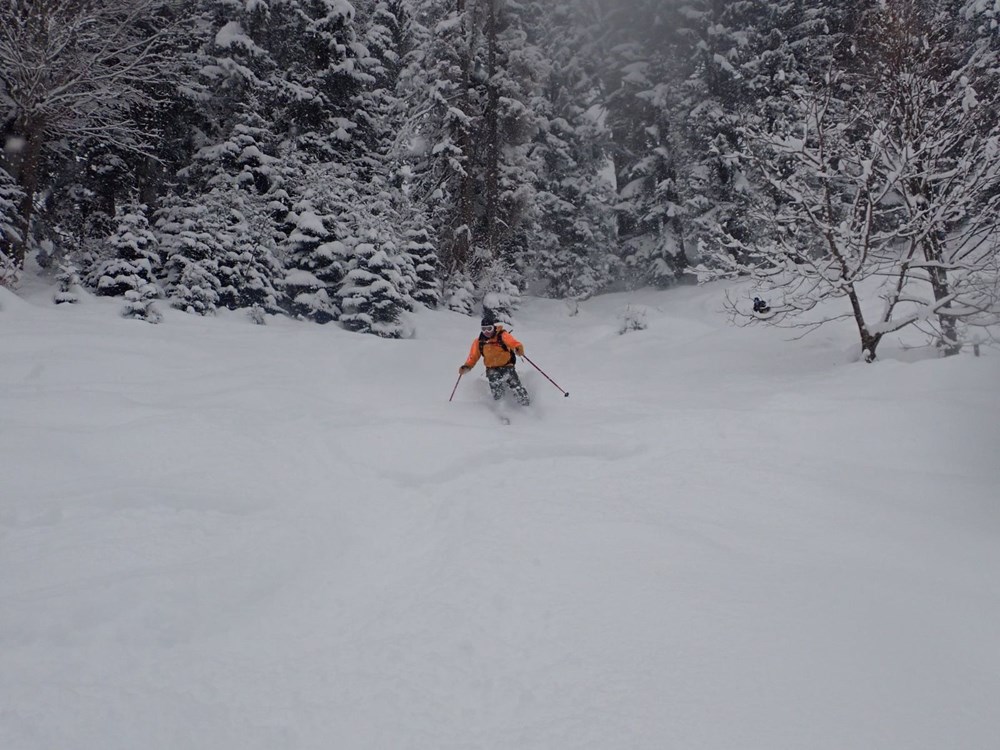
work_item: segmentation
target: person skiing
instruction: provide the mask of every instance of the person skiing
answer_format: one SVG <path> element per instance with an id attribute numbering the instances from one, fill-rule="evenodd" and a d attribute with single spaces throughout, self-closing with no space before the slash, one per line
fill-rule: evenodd
<path id="1" fill-rule="evenodd" d="M 492 313 L 486 312 L 481 321 L 481 333 L 472 343 L 467 360 L 459 369 L 460 375 L 469 372 L 482 357 L 493 398 L 498 401 L 503 397 L 505 390 L 509 388 L 522 406 L 528 406 L 530 402 L 529 395 L 520 380 L 515 368 L 517 355 L 524 355 L 524 346 L 500 324 Z"/>

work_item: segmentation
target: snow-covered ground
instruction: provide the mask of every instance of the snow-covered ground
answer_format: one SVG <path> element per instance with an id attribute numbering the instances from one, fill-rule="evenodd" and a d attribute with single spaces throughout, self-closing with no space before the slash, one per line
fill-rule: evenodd
<path id="1" fill-rule="evenodd" d="M 602 297 L 583 303 L 575 316 L 564 303 L 528 299 L 513 320 L 527 354 L 572 395 L 567 399 L 526 363 L 519 368 L 536 402 L 504 426 L 492 411 L 481 365 L 450 393 L 479 321 L 443 311 L 417 314 L 417 339 L 395 342 L 278 318 L 262 328 L 233 313 L 210 320 L 170 311 L 160 326 L 117 318 L 120 301 L 87 298 L 75 308 L 50 305 L 51 289 L 0 295 L 0 747 L 4 750 L 632 750 L 988 750 L 1000 744 L 1000 354 L 923 360 L 886 342 L 875 365 L 850 362 L 855 335 L 847 324 L 790 343 L 782 330 L 730 327 L 720 312 L 722 288 L 709 287 Z M 619 336 L 616 315 L 626 305 L 647 309 L 648 329 Z"/>

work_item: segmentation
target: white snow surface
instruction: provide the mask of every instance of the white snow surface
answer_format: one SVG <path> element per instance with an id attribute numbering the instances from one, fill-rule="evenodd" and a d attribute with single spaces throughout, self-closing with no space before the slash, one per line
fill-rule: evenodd
<path id="1" fill-rule="evenodd" d="M 518 368 L 535 401 L 528 410 L 505 405 L 509 427 L 494 413 L 480 364 L 449 397 L 479 319 L 431 310 L 413 315 L 418 338 L 396 342 L 281 318 L 256 327 L 241 313 L 206 319 L 167 309 L 161 326 L 119 318 L 121 301 L 85 296 L 76 307 L 51 305 L 51 287 L 0 295 L 0 747 L 6 750 L 402 750 L 846 750 L 986 750 L 1000 738 L 1000 354 L 924 359 L 887 341 L 877 364 L 852 363 L 853 331 L 845 324 L 794 342 L 777 329 L 731 327 L 721 311 L 723 286 L 601 296 L 578 306 L 529 298 L 512 318 L 530 358 L 572 396 L 566 398 L 525 361 Z M 646 308 L 647 329 L 619 336 L 617 313 L 628 305 Z"/>

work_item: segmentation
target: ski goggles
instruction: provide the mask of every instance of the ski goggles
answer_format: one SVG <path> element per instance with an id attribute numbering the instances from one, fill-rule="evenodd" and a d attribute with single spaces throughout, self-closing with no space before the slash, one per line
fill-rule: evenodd
<path id="1" fill-rule="evenodd" d="M 492 335 L 495 330 L 495 325 L 490 325 L 488 326 L 482 326 L 481 329 L 482 333 L 488 335 Z"/>

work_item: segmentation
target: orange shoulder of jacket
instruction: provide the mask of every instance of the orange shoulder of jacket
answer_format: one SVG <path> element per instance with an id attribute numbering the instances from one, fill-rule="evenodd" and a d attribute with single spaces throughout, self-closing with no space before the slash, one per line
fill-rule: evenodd
<path id="1" fill-rule="evenodd" d="M 512 348 L 519 346 L 521 346 L 521 342 L 513 336 L 509 331 L 503 330 L 501 333 L 501 338 L 504 338 L 505 342 Z"/>

